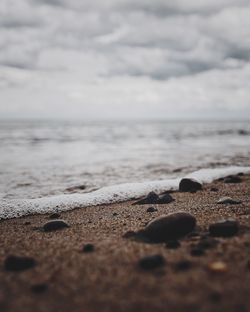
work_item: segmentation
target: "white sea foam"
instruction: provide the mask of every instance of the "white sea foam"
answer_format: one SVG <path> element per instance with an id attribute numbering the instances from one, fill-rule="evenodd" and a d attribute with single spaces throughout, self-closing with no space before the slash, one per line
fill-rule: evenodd
<path id="1" fill-rule="evenodd" d="M 23 216 L 30 214 L 36 214 L 51 213 L 57 211 L 62 211 L 71 210 L 75 208 L 82 208 L 86 207 L 125 201 L 130 199 L 139 198 L 146 195 L 151 191 L 159 193 L 169 190 L 177 190 L 181 178 L 172 179 L 140 183 L 129 183 L 106 187 L 104 187 L 94 192 L 83 194 L 65 194 L 57 196 L 53 196 L 34 199 L 12 200 L 1 200 L 0 207 L 0 219 L 5 219 Z M 189 174 L 185 177 L 193 178 L 203 183 L 209 183 L 216 179 L 241 172 L 249 174 L 250 172 L 250 167 L 226 167 L 228 168 L 210 169 L 202 169 Z"/>

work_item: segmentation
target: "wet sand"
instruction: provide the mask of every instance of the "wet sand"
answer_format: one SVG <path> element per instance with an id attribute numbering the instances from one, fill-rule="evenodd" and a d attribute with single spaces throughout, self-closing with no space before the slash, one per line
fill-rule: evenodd
<path id="1" fill-rule="evenodd" d="M 48 215 L 35 215 L 22 218 L 0 221 L 0 311 L 9 311 L 124 311 L 250 311 L 250 229 L 250 176 L 243 176 L 241 183 L 229 184 L 219 181 L 204 186 L 204 190 L 193 193 L 183 193 L 175 192 L 171 194 L 176 201 L 168 204 L 152 205 L 159 210 L 155 212 L 145 212 L 150 205 L 139 205 L 131 206 L 131 202 L 78 209 L 60 214 L 62 219 L 68 222 L 71 227 L 51 232 L 43 232 L 38 228 L 50 220 Z M 167 248 L 165 243 L 149 244 L 122 237 L 128 231 L 136 231 L 143 228 L 147 222 L 160 215 L 176 211 L 188 211 L 197 218 L 198 232 L 196 236 L 188 236 L 180 240 L 181 247 L 174 249 Z M 206 250 L 204 255 L 196 256 L 191 255 L 191 249 L 207 236 L 208 224 L 226 217 L 233 217 L 239 221 L 241 228 L 238 234 L 230 238 L 216 238 L 218 244 Z M 20 272 L 13 272 L 4 270 L 4 260 L 10 255 L 34 257 L 37 264 L 34 268 Z M 143 256 L 161 254 L 165 260 L 165 265 L 153 270 L 145 271 L 138 267 L 138 262 Z M 225 195 L 242 201 L 241 205 L 217 205 L 217 200 Z M 207 266 L 216 261 L 221 261 L 226 265 L 222 272 L 211 272 Z M 175 265 L 184 260 L 189 260 L 191 264 L 190 268 L 177 270 Z M 88 243 L 94 244 L 93 252 L 83 252 L 83 246 Z M 218 188 L 218 191 L 211 191 L 212 187 Z"/>

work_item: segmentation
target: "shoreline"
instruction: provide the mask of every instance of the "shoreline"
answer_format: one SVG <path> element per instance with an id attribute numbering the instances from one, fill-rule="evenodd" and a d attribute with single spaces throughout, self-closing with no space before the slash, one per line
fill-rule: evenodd
<path id="1" fill-rule="evenodd" d="M 243 175 L 241 183 L 226 183 L 218 180 L 203 186 L 203 190 L 195 193 L 182 193 L 177 191 L 170 194 L 176 200 L 168 204 L 146 205 L 132 205 L 133 201 L 81 208 L 59 213 L 60 217 L 69 224 L 69 228 L 47 233 L 39 230 L 42 225 L 51 219 L 49 214 L 33 215 L 0 221 L 0 260 L 1 264 L 0 307 L 4 311 L 70 311 L 171 311 L 250 311 L 250 279 L 250 175 Z M 167 248 L 165 243 L 150 244 L 123 237 L 126 232 L 140 230 L 151 220 L 163 214 L 167 214 L 176 211 L 187 211 L 197 218 L 197 235 L 189 235 L 179 240 L 180 246 L 175 249 Z M 217 245 L 205 250 L 201 256 L 191 255 L 191 251 L 206 235 L 210 224 L 222 218 L 236 218 L 240 224 L 240 232 L 231 238 L 216 238 Z M 35 267 L 21 272 L 9 272 L 4 269 L 4 260 L 10 255 L 32 257 L 36 263 Z M 143 256 L 161 254 L 165 261 L 164 266 L 145 272 L 138 267 L 138 263 Z M 216 204 L 219 198 L 229 196 L 243 203 L 235 205 L 222 205 Z M 209 264 L 220 261 L 226 265 L 223 272 L 209 272 Z M 187 270 L 177 270 L 177 264 L 184 260 L 191 264 Z M 93 252 L 83 252 L 83 246 L 87 244 L 93 244 Z M 158 210 L 150 213 L 146 209 L 153 206 Z"/>
<path id="2" fill-rule="evenodd" d="M 85 208 L 90 206 L 107 205 L 115 203 L 120 203 L 124 202 L 145 196 L 150 192 L 153 191 L 159 194 L 168 191 L 177 191 L 182 177 L 169 179 L 144 182 L 131 183 L 127 183 L 104 187 L 92 192 L 81 194 L 77 193 L 56 195 L 43 197 L 32 199 L 8 200 L 1 200 L 0 205 L 0 219 L 8 219 L 33 214 L 42 214 L 69 211 L 78 208 Z M 211 168 L 201 169 L 187 174 L 182 178 L 191 178 L 196 180 L 203 184 L 210 183 L 220 178 L 241 173 L 250 174 L 250 167 L 230 166 L 222 168 Z"/>

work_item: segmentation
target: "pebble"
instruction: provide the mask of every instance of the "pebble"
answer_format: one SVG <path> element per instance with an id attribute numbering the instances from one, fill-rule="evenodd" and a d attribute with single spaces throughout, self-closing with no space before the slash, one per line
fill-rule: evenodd
<path id="1" fill-rule="evenodd" d="M 238 200 L 235 200 L 229 197 L 224 197 L 220 198 L 217 202 L 217 204 L 241 204 L 242 202 Z"/>
<path id="2" fill-rule="evenodd" d="M 54 213 L 50 215 L 49 218 L 52 219 L 56 219 L 60 218 L 60 214 L 58 213 Z"/>
<path id="3" fill-rule="evenodd" d="M 157 209 L 153 207 L 149 207 L 146 211 L 147 212 L 151 212 L 149 213 L 154 212 L 159 211 Z"/>
<path id="4" fill-rule="evenodd" d="M 241 181 L 241 180 L 240 176 L 236 175 L 233 175 L 229 176 L 225 178 L 224 179 L 224 183 L 240 183 Z"/>
<path id="5" fill-rule="evenodd" d="M 8 256 L 5 260 L 4 265 L 5 270 L 10 271 L 23 271 L 32 268 L 36 265 L 36 261 L 32 258 L 30 257 L 26 257 L 16 256 L 10 255 L 12 256 Z"/>
<path id="6" fill-rule="evenodd" d="M 132 205 L 136 205 L 151 204 L 157 204 L 159 197 L 155 192 L 150 192 L 146 197 L 140 200 L 139 200 L 132 204 Z"/>
<path id="7" fill-rule="evenodd" d="M 205 251 L 204 253 L 204 249 L 203 249 L 198 246 L 191 249 L 191 255 L 194 256 L 200 256 L 204 255 Z"/>
<path id="8" fill-rule="evenodd" d="M 166 248 L 171 249 L 176 249 L 180 247 L 180 242 L 177 240 L 171 240 L 172 241 L 168 241 L 166 244 Z"/>
<path id="9" fill-rule="evenodd" d="M 61 219 L 57 219 L 55 220 L 49 221 L 44 224 L 43 226 L 43 230 L 46 232 L 54 231 L 57 230 L 65 228 L 68 228 L 69 227 L 68 223 Z"/>
<path id="10" fill-rule="evenodd" d="M 46 283 L 42 283 L 40 284 L 36 284 L 31 286 L 31 290 L 33 293 L 40 294 L 45 292 L 46 290 L 47 292 L 48 286 Z"/>
<path id="11" fill-rule="evenodd" d="M 138 264 L 141 269 L 146 270 L 151 270 L 162 266 L 165 265 L 165 260 L 162 255 L 158 254 L 153 255 L 147 256 L 146 256 L 140 259 Z"/>
<path id="12" fill-rule="evenodd" d="M 202 190 L 202 184 L 197 181 L 194 179 L 187 178 L 183 178 L 180 182 L 179 187 L 179 191 L 184 192 L 194 192 L 200 190 Z"/>
<path id="13" fill-rule="evenodd" d="M 218 192 L 219 189 L 215 187 L 213 187 L 209 190 L 213 192 Z"/>
<path id="14" fill-rule="evenodd" d="M 239 225 L 237 221 L 233 219 L 229 219 L 225 220 L 222 220 L 212 224 L 209 227 L 209 233 L 213 236 L 224 237 L 228 237 L 233 236 L 238 233 L 239 229 Z"/>
<path id="15" fill-rule="evenodd" d="M 174 264 L 174 269 L 177 271 L 185 271 L 189 270 L 192 266 L 192 262 L 189 260 L 183 259 L 185 260 L 181 260 Z"/>
<path id="16" fill-rule="evenodd" d="M 87 245 L 86 243 L 83 247 L 83 252 L 93 252 L 94 250 L 94 245 L 89 243 Z"/>
<path id="17" fill-rule="evenodd" d="M 159 204 L 166 204 L 170 203 L 174 201 L 173 197 L 168 193 L 166 193 L 164 194 L 159 196 L 159 198 L 157 202 Z"/>
<path id="18" fill-rule="evenodd" d="M 210 271 L 216 273 L 223 273 L 227 271 L 228 270 L 227 266 L 224 262 L 220 261 L 215 261 L 217 262 L 213 262 L 208 265 L 209 272 Z"/>
<path id="19" fill-rule="evenodd" d="M 222 297 L 221 293 L 217 291 L 213 291 L 209 296 L 210 301 L 215 302 L 213 303 L 217 303 L 220 302 Z"/>
<path id="20" fill-rule="evenodd" d="M 146 238 L 153 242 L 166 242 L 170 240 L 175 240 L 179 238 L 184 236 L 192 231 L 196 225 L 196 221 L 195 217 L 188 213 L 184 212 L 178 212 L 170 214 L 167 215 L 163 215 L 159 217 L 154 219 L 148 223 L 144 230 L 140 231 L 139 233 Z"/>

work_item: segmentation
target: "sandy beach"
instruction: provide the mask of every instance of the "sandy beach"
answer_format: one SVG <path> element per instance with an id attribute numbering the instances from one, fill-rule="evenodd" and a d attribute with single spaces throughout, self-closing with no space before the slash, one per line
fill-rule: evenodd
<path id="1" fill-rule="evenodd" d="M 250 311 L 250 176 L 241 176 L 241 183 L 225 183 L 221 180 L 203 186 L 203 190 L 193 193 L 174 192 L 170 194 L 176 200 L 168 204 L 153 205 L 156 211 L 146 212 L 151 205 L 134 205 L 130 202 L 77 209 L 59 214 L 61 218 L 69 224 L 68 228 L 50 232 L 43 232 L 40 228 L 50 220 L 50 215 L 34 215 L 21 218 L 0 221 L 0 307 L 1 311 L 163 311 Z M 151 244 L 123 237 L 129 231 L 137 231 L 144 228 L 147 223 L 158 216 L 177 211 L 190 212 L 197 219 L 197 228 L 194 232 L 179 240 L 180 246 L 168 246 L 164 243 Z M 241 226 L 238 234 L 228 238 L 209 236 L 208 229 L 210 224 L 224 218 L 236 218 Z M 6 270 L 5 261 L 9 255 L 32 257 L 36 262 L 32 268 L 18 272 Z M 161 255 L 165 262 L 157 268 L 145 271 L 137 264 L 144 256 Z M 243 202 L 240 204 L 217 204 L 218 199 L 227 196 Z M 194 252 L 204 241 L 209 243 L 203 245 L 202 251 Z M 93 244 L 84 248 L 88 244 Z"/>

